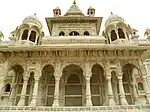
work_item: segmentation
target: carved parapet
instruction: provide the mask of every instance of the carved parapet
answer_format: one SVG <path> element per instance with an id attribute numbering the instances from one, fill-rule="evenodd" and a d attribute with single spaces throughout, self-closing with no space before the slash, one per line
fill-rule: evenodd
<path id="1" fill-rule="evenodd" d="M 62 111 L 67 112 L 72 112 L 70 111 L 76 112 L 74 111 L 79 112 L 99 112 L 97 111 L 102 112 L 118 112 L 118 109 L 121 112 L 123 112 L 127 110 L 129 111 L 127 112 L 131 112 L 144 111 L 142 112 L 146 111 L 148 112 L 150 110 L 150 106 L 148 105 L 135 106 L 133 105 L 127 105 L 125 106 L 102 106 L 96 107 L 98 106 L 94 107 L 95 106 L 91 107 L 55 107 L 57 108 L 53 107 L 42 107 L 26 106 L 18 106 L 20 107 L 14 106 L 9 106 L 11 107 L 7 106 L 3 107 L 1 105 L 0 110 L 0 111 L 5 112 L 11 111 L 12 112 L 21 112 L 19 111 L 28 112 L 42 112 L 40 111 L 45 112 L 50 111 L 57 112 L 61 112 L 59 111 L 64 112 Z"/>

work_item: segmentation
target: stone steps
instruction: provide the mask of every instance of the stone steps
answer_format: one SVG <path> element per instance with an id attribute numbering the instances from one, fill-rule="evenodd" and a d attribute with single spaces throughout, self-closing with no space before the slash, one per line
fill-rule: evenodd
<path id="1" fill-rule="evenodd" d="M 25 106 L 4 106 L 0 107 L 0 112 L 49 112 L 47 111 L 54 112 L 150 112 L 150 105 L 138 106 L 133 105 L 133 106 L 131 105 L 129 106 L 102 106 L 86 107 L 50 107 L 46 106 L 48 107 L 44 106 L 40 107 L 39 106 L 35 107 Z"/>

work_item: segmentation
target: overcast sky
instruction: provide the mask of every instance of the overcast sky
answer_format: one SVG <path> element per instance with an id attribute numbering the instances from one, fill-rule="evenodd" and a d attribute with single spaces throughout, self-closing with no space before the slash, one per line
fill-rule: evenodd
<path id="1" fill-rule="evenodd" d="M 35 12 L 43 24 L 43 29 L 47 37 L 47 35 L 49 35 L 48 29 L 45 21 L 45 17 L 52 17 L 53 15 L 53 8 L 54 10 L 58 5 L 62 12 L 62 16 L 69 9 L 73 2 L 73 0 L 1 0 L 0 13 L 1 14 L 0 19 L 0 29 L 4 34 L 6 39 L 8 37 L 9 33 L 22 23 L 23 20 L 26 16 L 33 15 Z M 146 28 L 150 28 L 150 0 L 76 0 L 76 3 L 86 16 L 87 12 L 87 9 L 91 6 L 96 9 L 96 16 L 104 17 L 103 18 L 103 20 L 101 30 L 104 28 L 104 24 L 108 16 L 110 16 L 112 10 L 113 14 L 117 14 L 123 17 L 128 24 L 132 27 L 140 31 L 139 32 L 139 33 L 142 38 L 144 37 L 143 33 Z"/>

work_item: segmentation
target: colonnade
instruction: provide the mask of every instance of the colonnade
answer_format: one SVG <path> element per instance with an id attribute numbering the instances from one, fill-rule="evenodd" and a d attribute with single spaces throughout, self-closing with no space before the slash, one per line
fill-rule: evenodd
<path id="1" fill-rule="evenodd" d="M 85 62 L 84 67 L 85 67 L 83 71 L 84 76 L 85 80 L 85 97 L 86 101 L 85 106 L 93 106 L 92 100 L 91 97 L 91 92 L 90 79 L 92 75 L 91 67 L 89 63 L 90 62 Z M 104 89 L 107 89 L 107 95 L 105 99 L 104 105 L 108 105 L 113 106 L 111 105 L 116 105 L 116 103 L 114 100 L 114 96 L 111 79 L 112 77 L 111 71 L 112 73 L 112 71 L 109 66 L 109 63 L 106 65 L 104 70 L 105 78 L 107 81 L 107 88 Z M 59 63 L 57 63 L 55 67 L 54 77 L 55 79 L 54 99 L 52 106 L 57 107 L 59 106 L 60 88 L 60 81 L 62 72 L 61 71 L 61 64 Z M 116 73 L 118 82 L 118 86 L 120 105 L 128 105 L 128 103 L 126 99 L 125 92 L 123 85 L 123 72 L 120 64 L 119 62 L 116 68 Z M 38 95 L 39 81 L 42 74 L 41 70 L 35 70 L 33 90 L 32 97 L 30 102 L 28 105 L 32 106 L 36 106 L 37 104 Z M 25 104 L 25 99 L 27 88 L 29 78 L 29 74 L 31 74 L 27 71 L 24 71 L 23 76 L 23 84 L 21 92 L 20 98 L 17 104 L 19 106 L 24 106 Z M 150 103 L 150 90 L 148 86 L 146 78 L 145 71 L 141 70 L 140 70 L 142 74 L 145 74 L 142 76 L 143 80 L 143 85 L 146 97 L 147 102 Z M 12 84 L 12 88 L 11 93 L 9 97 L 9 102 L 12 102 L 14 99 L 14 90 L 15 85 Z M 132 84 L 133 86 L 133 97 L 137 99 L 138 97 L 136 90 L 134 86 L 135 82 L 135 79 Z M 4 81 L 0 80 L 0 85 L 4 85 Z M 144 65 L 140 64 L 138 65 L 142 66 Z M 142 68 L 143 70 L 143 67 Z M 11 104 L 12 106 L 12 103 Z"/>

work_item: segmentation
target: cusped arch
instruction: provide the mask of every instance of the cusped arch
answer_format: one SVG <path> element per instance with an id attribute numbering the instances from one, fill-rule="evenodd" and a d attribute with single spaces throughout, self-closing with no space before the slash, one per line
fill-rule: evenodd
<path id="1" fill-rule="evenodd" d="M 24 65 L 20 63 L 14 62 L 10 64 L 8 68 L 9 70 L 13 69 L 15 72 L 18 71 L 20 72 L 18 73 L 23 73 L 25 69 Z"/>
<path id="2" fill-rule="evenodd" d="M 110 25 L 109 24 L 106 28 L 106 31 L 107 33 L 111 31 L 111 30 L 116 28 L 117 27 L 113 24 Z"/>
<path id="3" fill-rule="evenodd" d="M 64 68 L 70 65 L 75 65 L 79 67 L 83 70 L 84 70 L 84 65 L 80 63 L 72 63 L 74 62 L 70 63 L 72 62 L 66 62 L 68 63 L 64 63 L 61 67 L 61 71 L 63 71 Z"/>
<path id="4" fill-rule="evenodd" d="M 50 63 L 49 62 L 42 64 L 40 72 L 41 71 L 43 70 L 45 66 L 50 65 L 54 67 L 55 67 L 54 63 Z"/>
<path id="5" fill-rule="evenodd" d="M 128 28 L 126 24 L 123 22 L 118 22 L 116 25 L 117 28 L 121 28 L 123 29 L 126 28 L 124 29 Z"/>
<path id="6" fill-rule="evenodd" d="M 31 25 L 31 30 L 35 30 L 35 31 L 40 33 L 41 31 L 39 27 L 34 25 L 32 27 Z"/>
<path id="7" fill-rule="evenodd" d="M 99 64 L 94 64 L 93 66 L 92 64 L 91 72 L 94 73 L 95 71 L 98 72 L 102 72 L 103 76 L 104 74 L 104 68 Z"/>
<path id="8" fill-rule="evenodd" d="M 54 73 L 54 69 L 55 70 L 53 65 L 52 64 L 48 64 L 44 66 L 42 70 L 43 73 L 45 71 Z"/>
<path id="9" fill-rule="evenodd" d="M 20 25 L 18 29 L 26 29 L 24 28 L 30 29 L 30 25 L 28 24 L 24 24 Z"/>

